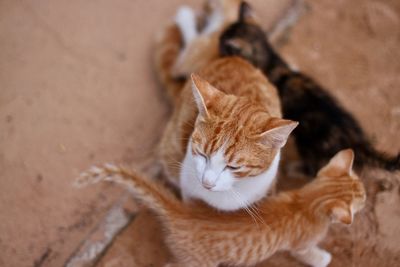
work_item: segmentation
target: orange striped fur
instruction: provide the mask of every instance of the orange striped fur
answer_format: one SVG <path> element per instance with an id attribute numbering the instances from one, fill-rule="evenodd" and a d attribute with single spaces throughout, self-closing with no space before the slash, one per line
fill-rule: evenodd
<path id="1" fill-rule="evenodd" d="M 173 103 L 176 100 L 185 82 L 184 80 L 177 79 L 173 77 L 171 72 L 173 67 L 182 47 L 182 38 L 179 29 L 176 25 L 172 23 L 168 25 L 157 35 L 154 50 L 154 62 L 156 73 L 158 76 L 159 81 L 164 88 L 170 99 Z"/>
<path id="2" fill-rule="evenodd" d="M 317 178 L 307 185 L 300 189 L 281 193 L 275 196 L 268 198 L 251 208 L 251 217 L 245 210 L 229 213 L 221 213 L 201 203 L 184 204 L 175 198 L 166 188 L 141 176 L 114 166 L 107 166 L 103 168 L 94 168 L 80 177 L 78 181 L 79 186 L 103 180 L 109 180 L 127 185 L 135 197 L 140 200 L 157 214 L 167 231 L 165 237 L 166 241 L 175 259 L 167 267 L 185 267 L 194 266 L 215 267 L 221 264 L 237 266 L 250 266 L 266 259 L 276 252 L 284 250 L 290 251 L 292 255 L 304 263 L 317 267 L 327 266 L 331 259 L 330 254 L 316 246 L 324 237 L 331 223 L 336 222 L 347 224 L 352 224 L 354 214 L 362 208 L 365 202 L 365 190 L 362 183 L 352 169 L 354 155 L 351 150 L 345 150 L 338 153 L 318 174 Z"/>
<path id="3" fill-rule="evenodd" d="M 176 26 L 168 26 L 156 46 L 156 61 L 157 71 L 161 81 L 172 99 L 174 106 L 173 114 L 167 125 L 160 144 L 160 158 L 166 175 L 170 182 L 181 188 L 184 199 L 200 199 L 220 210 L 235 210 L 259 200 L 265 196 L 274 183 L 280 157 L 280 149 L 284 146 L 291 131 L 297 126 L 296 122 L 282 119 L 281 108 L 276 88 L 270 83 L 260 71 L 242 59 L 234 57 L 218 58 L 218 36 L 226 24 L 236 19 L 239 10 L 240 0 L 211 0 L 208 9 L 209 16 L 214 18 L 222 15 L 221 23 L 208 35 L 201 35 L 189 44 L 182 44 L 183 36 L 178 34 Z M 193 76 L 182 86 L 180 81 L 174 78 L 174 68 L 182 63 L 179 48 L 184 49 L 187 57 L 183 61 L 188 63 L 187 67 L 181 66 L 186 73 L 194 71 L 198 74 Z M 245 203 L 237 203 L 233 196 L 226 193 L 233 190 L 243 196 Z M 185 18 L 193 18 L 193 12 L 186 10 L 186 14 L 181 21 L 191 22 Z M 193 53 L 190 52 L 190 47 L 195 47 Z M 183 175 L 187 180 L 179 179 Z"/>
<path id="4" fill-rule="evenodd" d="M 178 99 L 171 119 L 168 123 L 161 142 L 160 151 L 161 159 L 168 177 L 175 184 L 179 184 L 180 165 L 185 155 L 188 142 L 191 137 L 193 142 L 193 153 L 200 153 L 210 155 L 224 144 L 226 145 L 225 158 L 229 166 L 236 166 L 240 165 L 244 168 L 237 173 L 237 177 L 243 177 L 256 175 L 266 170 L 281 147 L 275 147 L 267 139 L 263 142 L 262 133 L 279 126 L 288 126 L 292 131 L 297 124 L 291 121 L 281 119 L 280 104 L 276 89 L 272 86 L 261 72 L 240 58 L 226 58 L 216 60 L 209 64 L 207 68 L 200 70 L 199 75 L 209 82 L 221 92 L 220 96 L 208 100 L 207 107 L 211 116 L 202 120 L 198 118 L 198 111 L 193 99 L 191 82 L 186 83 Z M 203 83 L 204 88 L 209 85 Z"/>

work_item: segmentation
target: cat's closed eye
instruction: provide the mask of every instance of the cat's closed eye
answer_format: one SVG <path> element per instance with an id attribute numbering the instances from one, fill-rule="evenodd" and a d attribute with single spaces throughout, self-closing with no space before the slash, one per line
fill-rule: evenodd
<path id="1" fill-rule="evenodd" d="M 240 169 L 240 166 L 235 166 L 227 165 L 226 168 L 230 170 L 234 170 L 232 171 Z"/>
<path id="2" fill-rule="evenodd" d="M 208 159 L 208 158 L 205 154 L 198 152 L 196 153 L 207 161 Z"/>

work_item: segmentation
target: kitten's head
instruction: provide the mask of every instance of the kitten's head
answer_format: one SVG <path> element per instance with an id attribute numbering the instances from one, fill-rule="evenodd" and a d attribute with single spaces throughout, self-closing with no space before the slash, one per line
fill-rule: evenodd
<path id="1" fill-rule="evenodd" d="M 279 151 L 285 144 L 289 135 L 298 123 L 293 121 L 273 118 L 268 114 L 264 106 L 244 97 L 240 97 L 225 94 L 195 74 L 191 74 L 192 88 L 195 101 L 199 112 L 191 138 L 191 149 L 190 153 L 195 163 L 195 174 L 205 188 L 214 191 L 226 191 L 232 189 L 235 183 L 259 175 L 267 170 L 273 163 L 277 165 L 279 158 L 274 161 Z"/>
<path id="2" fill-rule="evenodd" d="M 363 208 L 366 200 L 366 193 L 363 184 L 357 175 L 353 172 L 352 168 L 354 159 L 354 152 L 350 148 L 339 152 L 331 159 L 329 163 L 318 172 L 314 190 L 319 190 L 319 197 L 316 197 L 314 201 L 315 207 L 323 212 L 323 214 L 329 216 L 333 222 L 340 222 L 346 224 L 352 224 L 354 214 Z"/>
<path id="3" fill-rule="evenodd" d="M 239 18 L 237 22 L 229 26 L 223 33 L 220 38 L 219 48 L 221 56 L 239 56 L 247 60 L 257 67 L 262 68 L 268 67 L 271 63 L 275 54 L 274 50 L 267 39 L 266 35 L 259 25 L 256 22 L 254 14 L 249 4 L 242 2 L 239 11 Z"/>

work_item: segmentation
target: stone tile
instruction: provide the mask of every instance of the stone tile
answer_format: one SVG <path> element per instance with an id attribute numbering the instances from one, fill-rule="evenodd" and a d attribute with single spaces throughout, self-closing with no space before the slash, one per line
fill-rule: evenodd
<path id="1" fill-rule="evenodd" d="M 114 241 L 111 247 L 107 251 L 105 255 L 96 266 L 99 267 L 130 267 L 137 266 L 150 267 L 163 266 L 167 261 L 169 257 L 169 254 L 163 242 L 163 237 L 162 228 L 156 217 L 153 214 L 146 210 L 142 210 L 132 222 Z"/>

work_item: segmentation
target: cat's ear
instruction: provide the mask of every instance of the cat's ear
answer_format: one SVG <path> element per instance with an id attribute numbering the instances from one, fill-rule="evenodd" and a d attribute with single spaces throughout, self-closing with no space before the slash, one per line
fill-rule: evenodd
<path id="1" fill-rule="evenodd" d="M 205 80 L 196 74 L 192 73 L 191 75 L 192 85 L 192 91 L 194 98 L 195 101 L 199 111 L 199 114 L 204 117 L 205 117 L 209 116 L 209 112 L 207 108 L 212 101 L 219 97 L 223 95 L 223 93 L 214 87 Z"/>
<path id="2" fill-rule="evenodd" d="M 245 1 L 242 1 L 240 5 L 238 19 L 240 23 L 250 22 L 254 22 L 256 19 L 255 13 L 254 12 L 250 4 Z"/>
<path id="3" fill-rule="evenodd" d="M 294 121 L 276 118 L 272 118 L 268 123 L 269 125 L 269 129 L 263 133 L 261 135 L 263 143 L 270 145 L 274 148 L 281 148 L 285 145 L 290 134 L 297 126 L 298 122 Z"/>
<path id="4" fill-rule="evenodd" d="M 324 176 L 322 175 L 330 176 L 334 176 L 349 175 L 352 173 L 352 169 L 354 160 L 354 153 L 352 149 L 346 149 L 338 152 L 329 162 L 329 163 L 318 172 L 317 176 Z"/>
<path id="5" fill-rule="evenodd" d="M 340 205 L 333 205 L 331 209 L 329 211 L 329 215 L 332 221 L 333 222 L 337 222 L 349 225 L 353 222 L 353 215 L 349 206 L 344 203 L 340 203 Z"/>

